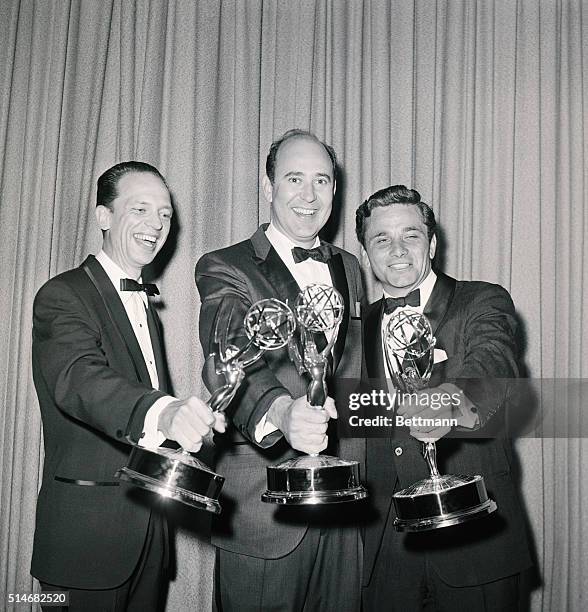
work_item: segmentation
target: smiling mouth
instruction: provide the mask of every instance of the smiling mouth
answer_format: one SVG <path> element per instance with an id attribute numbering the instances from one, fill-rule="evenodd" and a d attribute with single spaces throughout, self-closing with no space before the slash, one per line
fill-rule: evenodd
<path id="1" fill-rule="evenodd" d="M 387 267 L 391 268 L 396 271 L 401 271 L 406 269 L 410 267 L 410 263 L 393 263 L 395 264 L 391 264 Z"/>
<path id="2" fill-rule="evenodd" d="M 133 236 L 138 242 L 146 246 L 151 249 L 155 248 L 157 241 L 157 237 L 151 235 L 145 234 L 137 233 Z"/>
<path id="3" fill-rule="evenodd" d="M 309 209 L 297 207 L 293 207 L 292 210 L 298 215 L 306 217 L 310 217 L 316 214 L 317 210 L 315 209 Z"/>

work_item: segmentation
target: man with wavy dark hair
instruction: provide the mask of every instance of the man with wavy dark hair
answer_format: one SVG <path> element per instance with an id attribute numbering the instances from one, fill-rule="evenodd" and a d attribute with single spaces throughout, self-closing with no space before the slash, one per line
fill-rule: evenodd
<path id="1" fill-rule="evenodd" d="M 427 316 L 436 339 L 435 362 L 428 388 L 419 391 L 411 401 L 401 402 L 396 413 L 410 423 L 410 427 L 396 427 L 393 436 L 367 439 L 366 475 L 376 519 L 366 530 L 365 541 L 363 608 L 366 612 L 385 610 L 406 612 L 425 609 L 460 610 L 518 610 L 520 573 L 531 564 L 521 505 L 512 478 L 513 451 L 501 425 L 510 390 L 505 380 L 518 376 L 515 309 L 506 289 L 486 282 L 458 281 L 432 268 L 437 246 L 435 215 L 417 191 L 398 184 L 381 190 L 369 197 L 356 211 L 356 232 L 374 274 L 383 286 L 384 297 L 366 308 L 362 316 L 366 379 L 391 378 L 384 355 L 383 332 L 392 315 L 409 308 Z M 443 471 L 450 474 L 481 474 L 499 509 L 493 514 L 461 525 L 418 533 L 398 533 L 393 526 L 395 515 L 392 494 L 430 475 L 421 453 L 421 439 L 437 440 L 439 462 Z M 434 402 L 441 394 L 452 401 Z M 499 432 L 498 437 L 487 437 L 490 430 Z"/>

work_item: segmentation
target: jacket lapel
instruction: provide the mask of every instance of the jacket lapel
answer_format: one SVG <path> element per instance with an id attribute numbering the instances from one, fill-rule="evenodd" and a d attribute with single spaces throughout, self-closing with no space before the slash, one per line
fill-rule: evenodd
<path id="1" fill-rule="evenodd" d="M 103 305 L 111 320 L 114 329 L 118 331 L 123 342 L 126 346 L 133 362 L 139 381 L 150 386 L 151 382 L 147 368 L 141 350 L 122 302 L 107 274 L 94 256 L 90 255 L 85 261 L 82 266 L 101 297 Z"/>
<path id="2" fill-rule="evenodd" d="M 169 379 L 166 364 L 163 353 L 163 342 L 161 326 L 157 313 L 152 303 L 149 300 L 147 311 L 147 320 L 150 336 L 159 382 L 159 386 L 161 391 L 170 392 Z"/>
<path id="3" fill-rule="evenodd" d="M 261 226 L 250 239 L 255 253 L 255 259 L 263 275 L 269 283 L 274 289 L 273 293 L 288 304 L 292 309 L 300 289 L 294 278 L 265 235 L 265 231 L 267 224 Z"/>
<path id="4" fill-rule="evenodd" d="M 440 272 L 436 272 L 437 278 L 432 292 L 424 308 L 423 313 L 429 320 L 434 335 L 443 320 L 448 310 L 454 294 L 456 285 L 456 280 Z"/>
<path id="5" fill-rule="evenodd" d="M 335 371 L 343 353 L 349 322 L 350 313 L 349 292 L 348 284 L 342 256 L 340 253 L 335 253 L 329 261 L 328 265 L 333 285 L 339 292 L 342 296 L 344 301 L 344 309 L 343 318 L 339 327 L 337 339 L 333 348 L 333 371 Z"/>
<path id="6" fill-rule="evenodd" d="M 363 342 L 364 346 L 367 378 L 374 379 L 386 379 L 386 374 L 381 339 L 381 332 L 380 328 L 382 316 L 383 302 L 383 298 L 376 302 L 367 306 L 365 310 Z"/>

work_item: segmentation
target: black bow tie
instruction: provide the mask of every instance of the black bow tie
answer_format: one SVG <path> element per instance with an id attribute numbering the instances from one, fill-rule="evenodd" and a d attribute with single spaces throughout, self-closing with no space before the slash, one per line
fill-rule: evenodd
<path id="1" fill-rule="evenodd" d="M 140 283 L 133 279 L 125 278 L 120 280 L 120 291 L 144 291 L 148 296 L 159 295 L 159 291 L 156 285 L 152 283 Z"/>
<path id="2" fill-rule="evenodd" d="M 407 306 L 411 306 L 418 307 L 420 304 L 420 289 L 416 289 L 407 295 L 408 296 L 398 298 L 386 297 L 384 303 L 384 310 L 386 314 L 390 314 L 394 312 L 397 308 Z"/>
<path id="3" fill-rule="evenodd" d="M 293 247 L 292 252 L 293 258 L 295 263 L 299 263 L 304 261 L 309 258 L 322 263 L 327 263 L 331 258 L 332 253 L 329 245 L 321 245 L 321 246 L 309 249 L 307 249 L 300 247 Z"/>

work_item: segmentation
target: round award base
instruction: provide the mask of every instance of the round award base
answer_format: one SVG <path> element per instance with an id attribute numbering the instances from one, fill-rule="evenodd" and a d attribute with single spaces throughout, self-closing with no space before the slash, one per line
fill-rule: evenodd
<path id="1" fill-rule="evenodd" d="M 478 475 L 469 476 L 443 475 L 422 480 L 392 495 L 397 517 L 394 521 L 394 526 L 397 531 L 417 532 L 441 528 L 459 524 L 488 515 L 497 509 L 496 503 L 488 497 L 483 477 Z"/>
<path id="2" fill-rule="evenodd" d="M 268 490 L 260 497 L 263 502 L 284 505 L 316 505 L 349 502 L 359 500 L 367 497 L 367 491 L 359 482 L 359 463 L 355 461 L 349 461 L 325 455 L 310 455 L 287 460 L 275 466 L 267 466 L 267 473 Z"/>
<path id="3" fill-rule="evenodd" d="M 216 514 L 220 514 L 221 508 L 218 498 L 224 482 L 224 477 L 214 472 L 203 463 L 185 451 L 165 448 L 150 449 L 134 446 L 129 457 L 128 465 L 116 471 L 115 477 L 122 481 L 126 481 L 167 498 L 180 502 L 191 507 L 207 511 Z"/>

